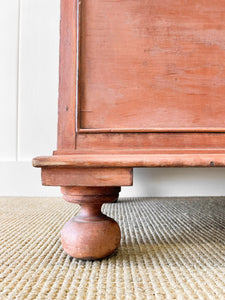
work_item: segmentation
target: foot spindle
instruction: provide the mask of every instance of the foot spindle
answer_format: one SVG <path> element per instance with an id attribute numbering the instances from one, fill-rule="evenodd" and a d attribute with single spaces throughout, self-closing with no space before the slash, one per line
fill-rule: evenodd
<path id="1" fill-rule="evenodd" d="M 64 225 L 61 235 L 62 246 L 65 252 L 71 256 L 79 259 L 92 260 L 103 258 L 112 254 L 119 246 L 121 235 L 119 226 L 116 221 L 102 213 L 101 208 L 103 203 L 115 202 L 118 198 L 120 187 L 61 187 L 63 197 L 66 201 L 79 204 L 81 207 L 80 213 Z"/>

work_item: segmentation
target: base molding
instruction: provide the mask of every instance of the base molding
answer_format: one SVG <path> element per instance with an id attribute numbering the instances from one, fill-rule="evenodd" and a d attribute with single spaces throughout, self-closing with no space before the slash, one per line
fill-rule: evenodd
<path id="1" fill-rule="evenodd" d="M 133 184 L 133 168 L 85 168 L 63 167 L 42 167 L 42 184 L 48 186 L 79 186 L 83 187 L 88 186 L 96 186 L 103 187 L 107 186 L 111 187 L 112 186 L 129 186 Z"/>

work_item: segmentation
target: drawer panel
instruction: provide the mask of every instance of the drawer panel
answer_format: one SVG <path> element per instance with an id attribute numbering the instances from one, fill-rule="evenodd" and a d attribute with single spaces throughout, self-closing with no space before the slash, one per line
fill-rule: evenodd
<path id="1" fill-rule="evenodd" d="M 80 14 L 80 37 L 79 80 L 78 131 L 89 132 L 113 131 L 124 132 L 155 132 L 159 131 L 174 132 L 178 131 L 191 132 L 225 132 L 225 6 L 223 0 L 212 1 L 208 0 L 197 1 L 191 0 L 147 0 L 143 1 L 131 0 L 120 1 L 104 0 L 82 0 Z"/>

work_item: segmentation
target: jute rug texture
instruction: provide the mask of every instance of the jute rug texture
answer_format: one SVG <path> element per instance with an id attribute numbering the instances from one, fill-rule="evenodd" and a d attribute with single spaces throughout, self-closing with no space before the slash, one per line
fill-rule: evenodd
<path id="1" fill-rule="evenodd" d="M 142 198 L 122 199 L 116 204 L 107 204 L 103 206 L 103 211 L 118 221 L 122 231 L 122 238 L 121 245 L 116 254 L 101 261 L 79 261 L 70 257 L 63 252 L 60 240 L 60 231 L 64 223 L 80 211 L 77 205 L 70 204 L 59 198 L 0 198 L 0 299 L 41 299 L 58 300 L 71 299 L 97 300 L 170 299 L 204 299 L 221 300 L 225 299 L 225 198 Z"/>

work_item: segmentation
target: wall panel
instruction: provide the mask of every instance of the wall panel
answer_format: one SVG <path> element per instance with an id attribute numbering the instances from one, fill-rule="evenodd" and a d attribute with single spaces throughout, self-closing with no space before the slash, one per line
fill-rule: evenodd
<path id="1" fill-rule="evenodd" d="M 20 49 L 20 60 L 19 102 L 18 104 L 19 108 L 18 147 L 18 159 L 23 161 L 32 159 L 33 156 L 43 154 L 50 154 L 56 147 L 57 112 L 58 84 L 59 39 L 59 26 L 60 0 L 22 0 L 21 5 L 21 26 Z"/>
<path id="2" fill-rule="evenodd" d="M 19 0 L 9 0 L 5 1 L 1 0 L 0 3 L 0 64 L 0 133 L 0 161 L 11 160 L 16 160 L 16 150 L 17 140 L 16 136 L 17 130 L 17 84 L 18 62 L 18 45 L 19 23 Z"/>

